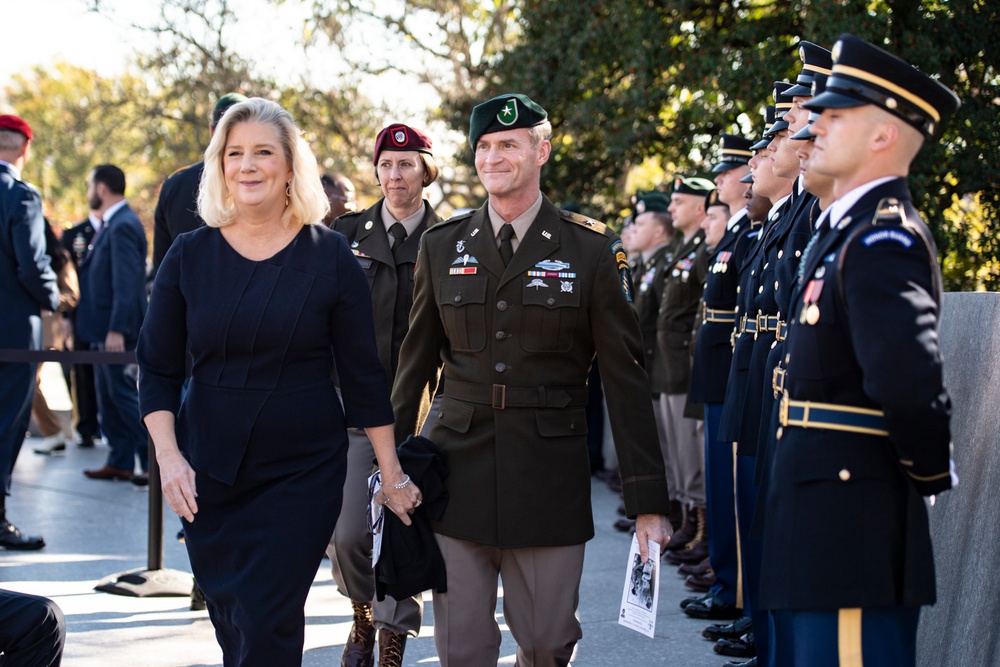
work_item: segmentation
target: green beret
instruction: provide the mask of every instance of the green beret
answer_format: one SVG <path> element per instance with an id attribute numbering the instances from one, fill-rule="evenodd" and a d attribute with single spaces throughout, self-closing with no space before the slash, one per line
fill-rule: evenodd
<path id="1" fill-rule="evenodd" d="M 525 95 L 508 93 L 498 96 L 478 105 L 473 109 L 470 120 L 470 130 L 469 137 L 470 143 L 474 149 L 479 139 L 485 134 L 507 130 L 533 127 L 542 123 L 547 119 L 547 112 L 540 106 Z"/>
<path id="2" fill-rule="evenodd" d="M 651 192 L 642 193 L 638 196 L 634 207 L 636 215 L 640 215 L 646 212 L 667 212 L 670 204 L 669 196 L 665 193 L 658 191 L 649 191 Z"/>
<path id="3" fill-rule="evenodd" d="M 715 184 L 708 179 L 696 177 L 686 177 L 678 176 L 674 182 L 674 193 L 694 195 L 706 197 L 710 191 L 715 190 Z"/>

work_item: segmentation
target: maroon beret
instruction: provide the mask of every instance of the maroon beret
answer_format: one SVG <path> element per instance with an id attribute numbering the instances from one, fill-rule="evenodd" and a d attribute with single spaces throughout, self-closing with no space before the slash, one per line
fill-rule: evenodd
<path id="1" fill-rule="evenodd" d="M 416 151 L 432 155 L 432 141 L 427 135 L 420 131 L 401 123 L 395 123 L 386 127 L 379 132 L 376 139 L 373 159 L 373 163 L 377 166 L 379 155 L 383 150 L 396 151 Z"/>
<path id="2" fill-rule="evenodd" d="M 29 141 L 33 139 L 33 133 L 31 128 L 26 121 L 19 117 L 14 115 L 0 115 L 0 129 L 10 130 L 18 132 L 25 136 Z"/>

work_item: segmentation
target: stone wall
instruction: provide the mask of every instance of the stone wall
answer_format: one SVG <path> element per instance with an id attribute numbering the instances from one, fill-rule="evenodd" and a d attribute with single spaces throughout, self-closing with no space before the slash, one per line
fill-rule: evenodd
<path id="1" fill-rule="evenodd" d="M 918 638 L 918 664 L 922 667 L 984 667 L 1000 664 L 1000 635 L 994 624 L 1000 622 L 1000 293 L 948 293 L 944 299 L 940 330 L 946 385 L 953 403 L 951 430 L 960 485 L 939 497 L 929 512 L 936 559 L 938 603 L 923 610 Z"/>

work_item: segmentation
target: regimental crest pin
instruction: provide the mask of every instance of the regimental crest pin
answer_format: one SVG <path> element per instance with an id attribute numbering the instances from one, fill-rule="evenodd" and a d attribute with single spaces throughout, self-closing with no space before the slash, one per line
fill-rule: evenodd
<path id="1" fill-rule="evenodd" d="M 456 252 L 460 253 L 464 252 L 465 245 L 465 241 L 463 240 L 459 240 L 456 244 Z"/>
<path id="2" fill-rule="evenodd" d="M 394 132 L 393 137 L 397 145 L 404 145 L 406 142 L 406 132 L 402 129 L 398 129 Z"/>
<path id="3" fill-rule="evenodd" d="M 505 103 L 498 114 L 497 117 L 498 122 L 505 126 L 509 126 L 515 123 L 518 118 L 517 100 L 512 98 Z"/>

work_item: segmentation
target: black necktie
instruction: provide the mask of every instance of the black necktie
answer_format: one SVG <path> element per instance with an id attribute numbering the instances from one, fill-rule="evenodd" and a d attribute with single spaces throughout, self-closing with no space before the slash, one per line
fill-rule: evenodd
<path id="1" fill-rule="evenodd" d="M 514 235 L 514 229 L 510 223 L 506 223 L 502 225 L 500 232 L 500 242 L 499 249 L 502 260 L 505 266 L 508 265 L 514 253 L 512 242 L 512 238 Z"/>
<path id="2" fill-rule="evenodd" d="M 395 257 L 395 255 L 397 250 L 403 243 L 407 236 L 407 232 L 403 224 L 399 222 L 395 222 L 389 227 L 388 232 L 393 238 L 391 249 Z"/>

